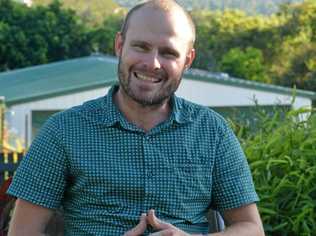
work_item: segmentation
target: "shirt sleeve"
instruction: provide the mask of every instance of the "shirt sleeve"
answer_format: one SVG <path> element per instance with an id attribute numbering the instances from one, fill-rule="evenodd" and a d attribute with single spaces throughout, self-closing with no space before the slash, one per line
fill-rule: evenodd
<path id="1" fill-rule="evenodd" d="M 48 208 L 58 208 L 63 197 L 65 185 L 66 185 L 66 171 L 67 169 L 65 152 L 60 140 L 60 136 L 58 133 L 58 127 L 53 116 L 44 125 L 35 139 L 26 155 L 21 162 L 13 178 L 13 181 L 8 190 L 8 194 Z"/>
<path id="2" fill-rule="evenodd" d="M 256 193 L 248 163 L 240 144 L 233 132 L 225 122 L 225 125 L 221 132 L 217 147 L 214 167 L 213 176 L 212 201 L 212 208 L 221 211 L 228 209 L 236 208 L 258 201 L 259 199 Z"/>

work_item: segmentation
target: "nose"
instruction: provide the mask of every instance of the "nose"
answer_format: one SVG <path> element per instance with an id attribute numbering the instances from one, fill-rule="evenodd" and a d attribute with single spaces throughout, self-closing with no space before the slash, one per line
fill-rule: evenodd
<path id="1" fill-rule="evenodd" d="M 159 54 L 158 53 L 153 51 L 154 52 L 149 53 L 148 57 L 146 59 L 145 63 L 148 70 L 157 70 L 161 68 L 161 62 L 159 56 Z"/>

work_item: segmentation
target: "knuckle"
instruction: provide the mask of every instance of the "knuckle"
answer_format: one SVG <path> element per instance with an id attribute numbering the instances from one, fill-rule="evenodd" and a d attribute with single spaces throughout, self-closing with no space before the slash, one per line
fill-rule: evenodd
<path id="1" fill-rule="evenodd" d="M 175 229 L 168 229 L 166 233 L 167 233 L 168 236 L 175 236 L 177 232 Z"/>
<path id="2" fill-rule="evenodd" d="M 134 236 L 135 235 L 131 229 L 130 231 L 126 232 L 123 236 Z"/>

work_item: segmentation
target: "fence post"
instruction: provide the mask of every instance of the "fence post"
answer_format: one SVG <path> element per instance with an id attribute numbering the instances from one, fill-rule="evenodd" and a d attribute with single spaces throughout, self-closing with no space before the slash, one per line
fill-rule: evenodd
<path id="1" fill-rule="evenodd" d="M 0 183 L 2 183 L 10 177 L 14 175 L 15 171 L 17 168 L 24 154 L 25 153 L 15 152 L 0 152 Z"/>
<path id="2" fill-rule="evenodd" d="M 4 97 L 0 97 L 0 153 L 3 149 L 4 137 Z"/>

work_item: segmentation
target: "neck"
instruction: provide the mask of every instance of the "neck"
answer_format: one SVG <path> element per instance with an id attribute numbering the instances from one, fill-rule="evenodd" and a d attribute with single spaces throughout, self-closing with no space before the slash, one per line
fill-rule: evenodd
<path id="1" fill-rule="evenodd" d="M 146 132 L 153 128 L 160 123 L 166 120 L 169 115 L 171 110 L 169 102 L 169 99 L 158 105 L 151 105 L 145 106 L 135 101 L 127 95 L 120 88 L 114 95 L 113 99 L 118 108 L 124 116 L 129 122 L 134 124 L 138 127 L 142 129 Z"/>

